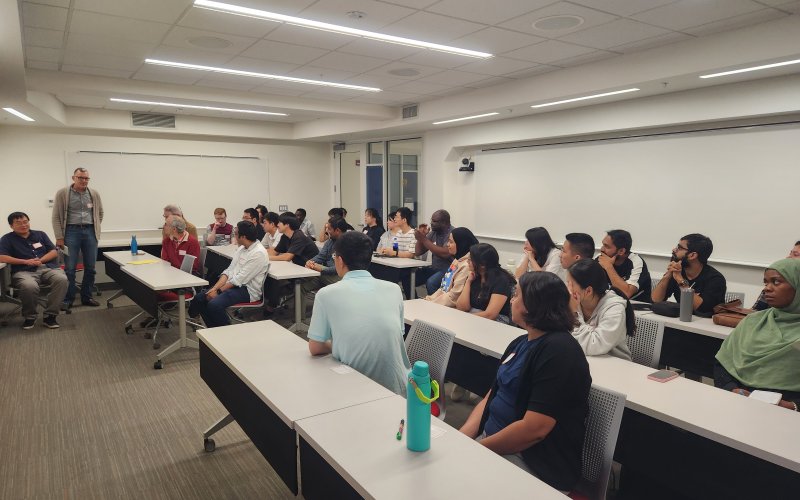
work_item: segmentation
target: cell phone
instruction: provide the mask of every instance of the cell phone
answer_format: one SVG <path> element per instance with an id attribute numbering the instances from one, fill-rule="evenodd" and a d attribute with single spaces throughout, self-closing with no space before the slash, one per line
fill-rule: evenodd
<path id="1" fill-rule="evenodd" d="M 659 370 L 655 372 L 648 375 L 647 378 L 658 382 L 666 382 L 676 378 L 679 376 L 676 372 L 669 370 Z"/>

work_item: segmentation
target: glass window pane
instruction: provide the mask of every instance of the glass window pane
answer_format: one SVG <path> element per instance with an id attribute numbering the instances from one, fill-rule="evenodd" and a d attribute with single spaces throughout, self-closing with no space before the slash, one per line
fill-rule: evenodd
<path id="1" fill-rule="evenodd" d="M 388 141 L 388 179 L 389 207 L 390 211 L 402 206 L 408 207 L 413 213 L 411 224 L 415 227 L 419 219 L 418 212 L 418 172 L 422 146 L 422 139 L 413 139 L 393 141 Z"/>

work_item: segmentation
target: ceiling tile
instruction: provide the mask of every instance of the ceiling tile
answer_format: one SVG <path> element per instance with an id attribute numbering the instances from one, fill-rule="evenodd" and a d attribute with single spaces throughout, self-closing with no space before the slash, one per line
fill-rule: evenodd
<path id="1" fill-rule="evenodd" d="M 345 97 L 341 96 L 337 96 L 332 94 L 318 93 L 312 92 L 303 94 L 302 99 L 320 100 L 327 101 L 334 101 L 339 102 L 343 100 L 347 100 L 352 98 L 355 96 Z"/>
<path id="2" fill-rule="evenodd" d="M 24 28 L 24 42 L 26 45 L 42 47 L 57 48 L 61 48 L 63 44 L 64 31 L 51 30 L 36 28 Z"/>
<path id="3" fill-rule="evenodd" d="M 505 54 L 506 56 L 533 62 L 546 64 L 551 62 L 581 55 L 594 51 L 594 49 L 555 40 L 550 40 Z"/>
<path id="4" fill-rule="evenodd" d="M 247 37 L 261 38 L 271 31 L 276 29 L 281 26 L 281 23 L 246 17 L 233 15 L 197 8 L 191 8 L 181 19 L 178 26 L 191 28 L 225 34 L 229 34 Z"/>
<path id="5" fill-rule="evenodd" d="M 678 42 L 694 38 L 693 36 L 678 32 L 670 32 L 666 34 L 635 42 L 624 44 L 619 46 L 611 47 L 610 50 L 625 53 L 634 52 L 667 45 Z"/>
<path id="6" fill-rule="evenodd" d="M 358 97 L 350 100 L 359 102 L 398 105 L 413 103 L 418 102 L 420 95 L 411 93 L 407 93 L 390 91 L 385 91 L 380 93 L 366 95 L 362 97 Z"/>
<path id="7" fill-rule="evenodd" d="M 201 72 L 184 69 L 163 67 L 159 66 L 145 65 L 134 74 L 133 79 L 140 80 L 144 80 L 165 83 L 182 84 L 189 85 L 193 84 L 204 76 Z"/>
<path id="8" fill-rule="evenodd" d="M 177 26 L 172 29 L 162 43 L 175 47 L 179 47 L 231 55 L 238 54 L 250 47 L 258 40 L 252 37 L 243 37 L 212 32 Z M 228 41 L 230 46 L 222 48 L 213 48 L 199 47 L 189 41 L 203 38 L 210 37 Z"/>
<path id="9" fill-rule="evenodd" d="M 766 8 L 758 11 L 729 18 L 719 21 L 692 28 L 685 29 L 685 32 L 696 36 L 706 36 L 714 33 L 731 30 L 764 22 L 784 17 L 788 14 L 771 8 Z M 800 45 L 800 40 L 797 44 Z"/>
<path id="10" fill-rule="evenodd" d="M 112 55 L 92 53 L 88 52 L 67 50 L 64 55 L 64 65 L 84 66 L 133 72 L 143 65 L 143 61 L 138 58 L 131 58 Z"/>
<path id="11" fill-rule="evenodd" d="M 793 2 L 781 3 L 775 7 L 778 8 L 785 12 L 789 12 L 795 14 L 800 14 L 800 1 L 791 1 Z"/>
<path id="12" fill-rule="evenodd" d="M 464 86 L 469 86 L 469 84 L 483 80 L 484 80 L 488 77 L 484 74 L 480 74 L 451 70 L 447 70 L 436 74 L 420 78 L 420 81 L 425 82 L 438 83 L 447 85 Z"/>
<path id="13" fill-rule="evenodd" d="M 350 72 L 332 69 L 322 68 L 308 65 L 296 69 L 290 72 L 288 75 L 293 77 L 334 82 L 344 82 L 349 79 L 355 77 L 356 72 Z"/>
<path id="14" fill-rule="evenodd" d="M 453 40 L 482 29 L 485 25 L 474 23 L 436 14 L 425 12 L 418 12 L 386 27 L 383 32 L 394 35 L 431 42 L 449 44 Z"/>
<path id="15" fill-rule="evenodd" d="M 37 69 L 58 71 L 59 63 L 55 62 L 35 61 L 28 59 L 25 63 L 26 68 Z"/>
<path id="16" fill-rule="evenodd" d="M 405 58 L 404 57 L 403 62 L 407 61 L 412 63 L 450 69 L 457 67 L 478 59 L 436 51 L 426 50 Z"/>
<path id="17" fill-rule="evenodd" d="M 277 75 L 286 75 L 298 67 L 296 64 L 274 61 L 266 61 L 257 59 L 242 57 L 237 57 L 225 64 L 225 67 L 239 70 L 263 73 Z"/>
<path id="18" fill-rule="evenodd" d="M 60 60 L 62 49 L 57 49 L 42 47 L 36 47 L 30 46 L 25 48 L 24 52 L 26 57 L 24 58 L 38 61 L 58 63 Z"/>
<path id="19" fill-rule="evenodd" d="M 483 0 L 443 0 L 426 9 L 427 11 L 485 24 L 493 25 L 516 17 L 556 2 L 557 0 L 507 0 L 500 2 L 494 2 Z"/>
<path id="20" fill-rule="evenodd" d="M 551 64 L 561 67 L 571 67 L 598 61 L 619 55 L 608 51 L 597 50 L 596 51 L 552 62 Z"/>
<path id="21" fill-rule="evenodd" d="M 763 6 L 750 0 L 708 0 L 701 2 L 693 0 L 679 0 L 679 1 L 632 16 L 635 19 L 655 25 L 674 30 L 684 30 L 688 28 L 710 23 L 761 9 Z"/>
<path id="22" fill-rule="evenodd" d="M 490 59 L 473 62 L 459 67 L 458 70 L 495 76 L 501 76 L 505 74 L 522 70 L 532 66 L 530 62 L 502 57 L 495 57 Z"/>
<path id="23" fill-rule="evenodd" d="M 155 49 L 156 43 L 137 42 L 99 35 L 94 36 L 75 33 L 71 33 L 68 38 L 66 48 L 71 51 L 82 52 L 88 52 L 122 56 L 136 58 L 143 60 L 148 57 Z"/>
<path id="24" fill-rule="evenodd" d="M 544 41 L 544 38 L 503 29 L 492 27 L 491 27 L 472 33 L 453 41 L 453 44 L 464 48 L 497 54 L 501 54 L 513 50 Z"/>
<path id="25" fill-rule="evenodd" d="M 29 3 L 33 3 L 53 6 L 60 7 L 68 8 L 70 4 L 70 0 L 36 0 Z"/>
<path id="26" fill-rule="evenodd" d="M 175 22 L 186 9 L 191 6 L 193 0 L 147 0 L 125 1 L 93 0 L 75 0 L 73 5 L 75 9 L 95 12 L 129 18 L 160 22 L 171 24 Z"/>
<path id="27" fill-rule="evenodd" d="M 122 18 L 84 11 L 74 11 L 69 28 L 70 33 L 77 33 L 91 35 L 96 35 L 150 43 L 160 41 L 171 27 L 167 24 L 138 20 Z"/>
<path id="28" fill-rule="evenodd" d="M 372 74 L 380 76 L 395 78 L 400 81 L 406 81 L 419 79 L 441 72 L 442 68 L 413 64 L 400 61 L 396 61 L 379 68 L 368 72 L 368 74 Z M 394 74 L 390 71 L 407 71 L 413 69 L 413 74 Z"/>
<path id="29" fill-rule="evenodd" d="M 241 6 L 289 15 L 296 15 L 308 6 L 314 3 L 317 0 L 236 0 L 235 2 L 229 1 L 226 3 L 234 3 Z"/>
<path id="30" fill-rule="evenodd" d="M 339 52 L 378 57 L 392 60 L 399 59 L 424 51 L 424 49 L 403 45 L 397 44 L 384 43 L 373 40 L 359 38 L 336 50 Z"/>
<path id="31" fill-rule="evenodd" d="M 633 1 L 629 0 L 569 0 L 573 3 L 575 3 L 609 13 L 621 16 L 628 16 L 674 2 L 677 0 L 637 0 Z"/>
<path id="32" fill-rule="evenodd" d="M 356 85 L 375 87 L 383 89 L 411 80 L 412 79 L 398 77 L 390 75 L 384 75 L 368 73 L 365 73 L 346 80 L 342 80 L 342 83 L 346 83 Z"/>
<path id="33" fill-rule="evenodd" d="M 319 86 L 310 88 L 310 91 L 303 95 L 304 97 L 323 96 L 332 96 L 344 99 L 361 96 L 372 92 L 368 92 L 346 89 L 327 87 L 321 87 Z"/>
<path id="34" fill-rule="evenodd" d="M 63 8 L 36 4 L 25 2 L 22 5 L 22 18 L 24 26 L 64 31 L 66 26 L 68 10 Z"/>
<path id="35" fill-rule="evenodd" d="M 536 65 L 536 66 L 523 70 L 511 73 L 504 75 L 505 77 L 510 78 L 520 79 L 527 78 L 538 75 L 551 72 L 562 69 L 556 66 L 546 65 Z"/>
<path id="36" fill-rule="evenodd" d="M 312 61 L 327 53 L 328 51 L 321 49 L 265 40 L 261 40 L 240 54 L 241 56 L 272 61 L 284 62 L 298 65 L 302 65 Z"/>
<path id="37" fill-rule="evenodd" d="M 600 49 L 606 49 L 615 46 L 626 44 L 670 33 L 669 31 L 658 27 L 627 19 L 618 19 L 618 20 L 564 36 L 560 40 Z"/>
<path id="38" fill-rule="evenodd" d="M 394 92 L 403 92 L 417 94 L 433 94 L 442 92 L 446 92 L 454 88 L 454 87 L 450 85 L 437 84 L 418 81 L 405 82 L 387 89 Z"/>
<path id="39" fill-rule="evenodd" d="M 351 54 L 345 54 L 337 52 L 331 52 L 313 61 L 313 65 L 325 68 L 336 69 L 357 73 L 369 71 L 390 62 L 389 60 Z"/>
<path id="40" fill-rule="evenodd" d="M 395 4 L 417 9 L 423 9 L 435 3 L 440 0 L 383 0 L 387 3 Z"/>
<path id="41" fill-rule="evenodd" d="M 269 33 L 266 38 L 270 40 L 298 45 L 307 46 L 330 50 L 334 50 L 353 41 L 359 39 L 352 36 L 320 30 L 310 29 L 292 25 L 283 24 Z"/>
<path id="42" fill-rule="evenodd" d="M 375 31 L 383 27 L 408 16 L 414 13 L 413 9 L 371 0 L 320 0 L 301 12 L 298 17 L 366 30 Z M 346 14 L 351 11 L 358 11 L 367 14 L 360 19 L 352 18 Z"/>
<path id="43" fill-rule="evenodd" d="M 501 26 L 507 28 L 548 38 L 554 38 L 602 24 L 615 20 L 617 16 L 611 15 L 600 11 L 569 3 L 562 1 L 516 18 L 501 24 Z M 545 18 L 560 15 L 568 15 L 577 16 L 583 19 L 583 23 L 572 28 L 556 30 L 543 30 L 535 28 L 531 25 L 536 21 Z"/>
<path id="44" fill-rule="evenodd" d="M 117 70 L 113 69 L 88 67 L 79 65 L 63 64 L 60 70 L 63 72 L 81 74 L 98 76 L 120 78 L 129 78 L 133 72 L 131 71 Z"/>
<path id="45" fill-rule="evenodd" d="M 228 61 L 232 58 L 229 54 L 213 52 L 198 48 L 190 48 L 162 45 L 157 48 L 149 52 L 149 57 L 153 59 L 182 62 L 201 65 L 214 66 L 221 66 L 228 67 Z"/>
<path id="46" fill-rule="evenodd" d="M 269 86 L 270 85 L 261 85 L 250 90 L 250 92 L 254 92 L 259 93 L 272 95 L 287 96 L 299 96 L 307 92 L 307 89 L 289 88 Z"/>
<path id="47" fill-rule="evenodd" d="M 471 88 L 481 88 L 490 87 L 503 84 L 514 81 L 514 79 L 505 77 L 490 77 L 490 78 L 469 84 L 468 87 Z"/>
<path id="48" fill-rule="evenodd" d="M 238 81 L 235 82 L 231 81 L 225 81 L 221 79 L 216 79 L 204 78 L 194 84 L 194 86 L 214 88 L 229 90 L 246 92 L 249 91 L 256 86 L 254 82 L 245 83 Z"/>

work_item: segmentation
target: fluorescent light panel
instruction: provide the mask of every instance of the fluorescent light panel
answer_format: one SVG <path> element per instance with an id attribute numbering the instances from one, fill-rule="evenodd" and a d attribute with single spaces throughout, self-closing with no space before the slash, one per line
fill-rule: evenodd
<path id="1" fill-rule="evenodd" d="M 188 69 L 243 76 L 284 81 L 296 83 L 347 89 L 369 92 L 381 92 L 380 88 L 362 86 L 292 77 L 224 68 L 161 60 L 153 59 L 146 59 L 145 63 L 150 64 L 184 69 Z"/>
<path id="2" fill-rule="evenodd" d="M 255 110 L 237 109 L 219 107 L 195 105 L 177 103 L 173 103 L 149 101 L 115 98 L 110 98 L 109 100 L 114 102 L 138 104 L 157 106 L 163 106 L 196 109 L 241 113 L 278 116 L 288 116 L 288 114 L 284 113 L 260 111 Z"/>
<path id="3" fill-rule="evenodd" d="M 436 122 L 433 122 L 434 125 L 444 124 L 474 119 L 491 116 L 498 115 L 498 112 L 493 112 L 489 113 L 471 116 L 459 118 Z"/>
<path id="4" fill-rule="evenodd" d="M 271 12 L 208 0 L 195 0 L 194 6 L 199 8 L 289 24 L 309 28 L 319 29 L 352 36 L 386 42 L 397 43 L 414 47 L 444 52 L 463 56 L 483 59 L 493 57 L 493 54 L 444 45 L 368 31 L 295 17 Z"/>
<path id="5" fill-rule="evenodd" d="M 13 108 L 7 107 L 2 108 L 2 109 L 11 114 L 26 121 L 30 122 L 34 122 L 35 120 L 22 113 L 18 111 Z"/>
<path id="6" fill-rule="evenodd" d="M 796 64 L 800 63 L 800 59 L 795 59 L 797 60 L 793 60 L 776 63 L 745 68 L 712 74 L 702 75 L 699 78 L 703 79 L 712 78 L 747 72 L 760 70 Z"/>
<path id="7" fill-rule="evenodd" d="M 641 90 L 637 88 L 630 88 L 628 89 L 586 96 L 558 101 L 536 105 L 530 106 L 533 108 L 538 108 L 545 107 L 567 103 L 598 98 L 632 92 Z"/>

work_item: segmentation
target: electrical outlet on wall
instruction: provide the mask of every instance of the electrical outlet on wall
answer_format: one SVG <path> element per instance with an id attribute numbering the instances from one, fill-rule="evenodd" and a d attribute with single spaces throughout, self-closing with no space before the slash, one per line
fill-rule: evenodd
<path id="1" fill-rule="evenodd" d="M 282 212 L 288 211 L 288 205 L 279 205 L 279 211 Z"/>
<path id="2" fill-rule="evenodd" d="M 48 208 L 52 208 L 54 204 L 54 200 L 53 199 L 49 199 L 48 198 L 47 203 Z"/>

